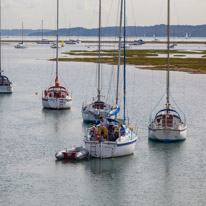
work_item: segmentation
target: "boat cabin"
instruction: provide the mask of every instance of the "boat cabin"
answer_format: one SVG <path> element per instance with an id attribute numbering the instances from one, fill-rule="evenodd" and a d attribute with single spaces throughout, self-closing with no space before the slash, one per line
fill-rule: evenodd
<path id="1" fill-rule="evenodd" d="M 106 106 L 104 102 L 100 101 L 96 101 L 93 105 L 93 108 L 96 109 L 104 109 Z"/>
<path id="2" fill-rule="evenodd" d="M 65 97 L 69 95 L 69 94 L 67 90 L 65 89 L 67 88 L 61 87 L 57 87 L 53 86 L 55 87 L 50 87 L 49 89 L 44 91 L 44 95 L 49 97 L 52 98 L 67 98 Z"/>
<path id="3" fill-rule="evenodd" d="M 2 75 L 0 75 L 0 86 L 9 86 L 11 83 L 7 77 Z"/>
<path id="4" fill-rule="evenodd" d="M 160 127 L 159 128 L 163 127 L 166 128 L 164 127 L 169 128 L 174 128 L 178 127 L 179 124 L 181 124 L 181 120 L 178 115 L 167 113 L 169 114 L 162 114 L 158 115 L 155 119 L 155 123 L 156 127 Z"/>
<path id="5" fill-rule="evenodd" d="M 118 124 L 112 124 L 110 123 L 108 128 L 104 127 L 100 125 L 94 126 L 90 129 L 89 134 L 89 140 L 92 141 L 97 141 L 101 142 L 106 141 L 116 141 L 119 137 L 124 135 L 124 133 L 120 125 Z"/>

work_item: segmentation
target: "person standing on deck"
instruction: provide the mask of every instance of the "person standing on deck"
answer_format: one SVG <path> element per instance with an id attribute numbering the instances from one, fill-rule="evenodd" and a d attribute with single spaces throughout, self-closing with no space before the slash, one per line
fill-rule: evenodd
<path id="1" fill-rule="evenodd" d="M 109 123 L 107 119 L 105 119 L 102 117 L 100 117 L 100 122 L 101 126 L 103 126 L 107 128 L 109 127 Z"/>

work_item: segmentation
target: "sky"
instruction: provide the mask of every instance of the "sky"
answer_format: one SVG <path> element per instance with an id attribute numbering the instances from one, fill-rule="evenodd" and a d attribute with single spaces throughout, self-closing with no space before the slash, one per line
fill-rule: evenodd
<path id="1" fill-rule="evenodd" d="M 41 26 L 41 21 L 44 20 L 44 29 L 55 29 L 56 15 L 56 0 L 2 0 L 2 29 L 20 29 L 23 21 L 24 23 L 24 29 L 39 29 Z M 60 0 L 60 28 L 78 27 L 93 28 L 98 27 L 98 6 L 99 0 Z M 166 24 L 167 4 L 167 0 L 127 0 L 127 25 L 132 26 L 149 26 L 159 24 Z M 206 0 L 171 0 L 171 24 L 176 25 L 199 25 L 206 24 Z M 102 26 L 117 26 L 119 23 L 119 6 L 120 0 L 102 0 Z"/>

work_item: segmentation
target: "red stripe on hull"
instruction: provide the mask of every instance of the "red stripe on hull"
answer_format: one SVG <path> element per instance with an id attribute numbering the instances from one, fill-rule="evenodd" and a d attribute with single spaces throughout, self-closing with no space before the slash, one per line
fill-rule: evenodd
<path id="1" fill-rule="evenodd" d="M 64 158 L 67 159 L 77 159 L 75 157 L 75 153 L 69 153 L 69 156 L 68 153 L 64 152 L 63 151 Z"/>

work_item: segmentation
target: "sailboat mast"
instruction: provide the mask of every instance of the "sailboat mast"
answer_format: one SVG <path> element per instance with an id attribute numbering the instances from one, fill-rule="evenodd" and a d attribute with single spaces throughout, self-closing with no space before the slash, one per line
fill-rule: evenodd
<path id="1" fill-rule="evenodd" d="M 57 25 L 56 40 L 56 78 L 58 78 L 58 42 L 59 38 L 58 40 L 59 36 L 59 0 L 57 0 Z"/>
<path id="2" fill-rule="evenodd" d="M 119 91 L 119 80 L 120 66 L 121 50 L 121 46 L 122 30 L 122 18 L 123 4 L 123 0 L 121 0 L 120 16 L 120 25 L 119 40 L 119 45 L 118 49 L 119 47 L 118 56 L 118 60 L 117 75 L 117 82 L 116 97 L 116 105 L 118 105 L 118 99 L 119 93 L 118 95 Z"/>
<path id="3" fill-rule="evenodd" d="M 124 90 L 123 88 L 124 94 L 124 121 L 125 123 L 126 115 L 126 0 L 124 0 Z"/>
<path id="4" fill-rule="evenodd" d="M 23 34 L 24 36 L 23 31 L 24 27 L 23 26 L 23 21 L 22 24 L 22 45 L 23 43 Z"/>
<path id="5" fill-rule="evenodd" d="M 167 83 L 166 81 L 167 85 L 167 97 L 166 101 L 167 100 L 166 106 L 169 110 L 169 101 L 170 85 L 170 78 L 169 74 L 170 64 L 170 0 L 168 0 L 168 19 L 167 17 L 168 21 L 168 33 L 167 48 Z"/>
<path id="6" fill-rule="evenodd" d="M 1 36 L 2 32 L 1 25 L 1 0 L 0 1 L 0 75 L 2 75 L 2 70 L 1 66 L 2 68 L 1 61 L 1 55 L 2 57 L 1 52 Z"/>
<path id="7" fill-rule="evenodd" d="M 98 67 L 98 83 L 97 94 L 97 98 L 99 102 L 100 100 L 100 96 L 101 98 L 100 91 L 100 81 L 101 83 L 100 74 L 101 70 L 100 66 L 101 62 L 101 50 L 100 52 L 101 48 L 101 0 L 99 0 L 99 37 L 98 46 L 99 52 Z"/>
<path id="8" fill-rule="evenodd" d="M 43 19 L 42 21 L 42 41 L 43 39 Z"/>

